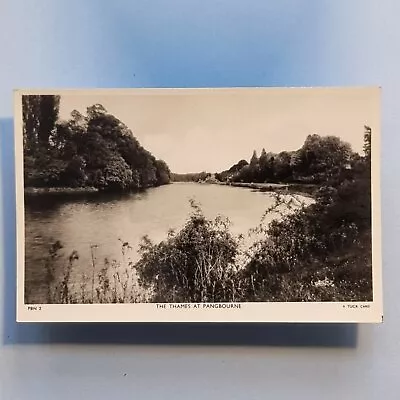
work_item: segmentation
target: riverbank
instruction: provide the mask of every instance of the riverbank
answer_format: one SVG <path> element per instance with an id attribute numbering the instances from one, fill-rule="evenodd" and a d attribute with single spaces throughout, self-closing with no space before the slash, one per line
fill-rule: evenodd
<path id="1" fill-rule="evenodd" d="M 222 183 L 231 186 L 241 187 L 245 187 L 255 189 L 266 191 L 271 191 L 279 189 L 286 189 L 290 186 L 287 184 L 267 183 L 257 183 L 237 182 L 232 182 L 228 183 Z"/>
<path id="2" fill-rule="evenodd" d="M 162 185 L 156 186 L 152 186 L 144 187 L 139 189 L 127 191 L 104 191 L 94 187 L 24 187 L 24 194 L 27 196 L 44 195 L 48 194 L 61 195 L 75 195 L 82 194 L 105 193 L 132 193 L 141 192 L 151 188 L 156 187 L 168 185 L 173 182 L 169 182 Z"/>
<path id="3" fill-rule="evenodd" d="M 91 187 L 79 187 L 75 188 L 69 187 L 50 187 L 46 188 L 34 187 L 28 187 L 24 188 L 24 195 L 30 195 L 53 194 L 58 194 L 62 195 L 71 194 L 75 194 L 96 193 L 100 191 L 97 188 Z"/>
<path id="4" fill-rule="evenodd" d="M 313 197 L 316 191 L 319 187 L 318 185 L 295 183 L 286 184 L 270 183 L 258 183 L 236 182 L 213 182 L 213 183 L 221 185 L 237 187 L 249 188 L 256 191 L 265 192 L 272 192 L 285 193 L 296 194 L 305 196 L 309 197 Z"/>

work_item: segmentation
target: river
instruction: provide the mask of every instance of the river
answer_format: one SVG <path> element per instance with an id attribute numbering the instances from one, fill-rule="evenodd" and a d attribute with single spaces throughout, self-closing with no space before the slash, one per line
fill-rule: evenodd
<path id="1" fill-rule="evenodd" d="M 143 192 L 130 194 L 110 194 L 96 193 L 64 196 L 56 195 L 41 195 L 25 198 L 25 294 L 27 303 L 44 303 L 46 296 L 46 271 L 45 264 L 48 257 L 50 245 L 59 240 L 63 246 L 55 273 L 60 277 L 63 272 L 63 265 L 74 249 L 79 253 L 79 259 L 74 268 L 72 278 L 78 282 L 83 273 L 89 274 L 91 266 L 91 245 L 97 245 L 94 254 L 97 260 L 112 259 L 121 260 L 121 242 L 128 242 L 132 248 L 130 255 L 133 262 L 138 258 L 137 249 L 142 237 L 146 234 L 153 241 L 158 242 L 166 238 L 169 229 L 178 229 L 183 226 L 191 211 L 190 199 L 195 200 L 201 207 L 206 217 L 211 218 L 221 215 L 229 218 L 231 222 L 231 231 L 235 234 L 244 233 L 258 225 L 265 210 L 275 202 L 271 193 L 253 191 L 249 189 L 211 184 L 176 183 L 149 189 Z"/>

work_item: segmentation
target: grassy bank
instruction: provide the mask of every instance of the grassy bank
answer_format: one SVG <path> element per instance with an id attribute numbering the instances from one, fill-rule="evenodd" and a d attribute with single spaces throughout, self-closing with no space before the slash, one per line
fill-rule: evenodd
<path id="1" fill-rule="evenodd" d="M 92 187 L 79 187 L 75 188 L 69 187 L 44 187 L 46 188 L 38 187 L 27 187 L 23 190 L 25 195 L 31 195 L 54 194 L 64 195 L 71 194 L 75 194 L 94 193 L 99 192 L 99 189 Z"/>

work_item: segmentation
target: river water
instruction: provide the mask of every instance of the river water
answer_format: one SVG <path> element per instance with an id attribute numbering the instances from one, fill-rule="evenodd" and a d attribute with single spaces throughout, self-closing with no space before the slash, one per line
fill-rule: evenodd
<path id="1" fill-rule="evenodd" d="M 211 218 L 221 215 L 229 218 L 231 222 L 231 231 L 235 234 L 244 234 L 259 224 L 264 211 L 275 202 L 271 193 L 262 193 L 243 188 L 208 184 L 184 183 L 173 184 L 149 189 L 141 193 L 127 194 L 102 194 L 96 193 L 72 196 L 44 195 L 26 198 L 25 207 L 25 292 L 27 303 L 44 303 L 46 296 L 46 271 L 45 264 L 49 254 L 49 246 L 56 241 L 60 241 L 63 246 L 55 273 L 59 275 L 63 274 L 63 264 L 74 250 L 78 252 L 79 259 L 74 268 L 72 279 L 79 280 L 83 273 L 90 273 L 91 263 L 91 245 L 97 245 L 93 249 L 96 260 L 113 259 L 120 260 L 122 256 L 121 249 L 122 242 L 128 242 L 131 247 L 130 258 L 134 261 L 138 259 L 137 249 L 142 237 L 146 234 L 153 241 L 158 242 L 166 238 L 169 229 L 178 229 L 183 226 L 191 211 L 190 200 L 195 200 L 201 207 L 206 217 Z M 274 215 L 267 217 L 272 219 Z"/>

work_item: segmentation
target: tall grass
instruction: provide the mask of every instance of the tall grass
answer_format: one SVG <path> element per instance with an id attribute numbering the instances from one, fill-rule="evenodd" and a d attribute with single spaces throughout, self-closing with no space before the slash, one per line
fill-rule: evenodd
<path id="1" fill-rule="evenodd" d="M 136 272 L 133 264 L 130 259 L 125 257 L 129 244 L 124 242 L 121 246 L 122 261 L 105 259 L 100 262 L 97 258 L 96 253 L 97 245 L 90 245 L 89 249 L 91 257 L 90 270 L 90 277 L 85 273 L 81 273 L 78 285 L 72 277 L 73 273 L 81 269 L 79 263 L 80 257 L 77 251 L 72 251 L 66 261 L 59 252 L 62 248 L 60 242 L 55 242 L 51 247 L 50 255 L 46 264 L 47 276 L 47 302 L 59 304 L 82 304 L 105 303 L 131 303 L 144 302 L 148 301 L 149 294 L 144 292 L 142 288 L 138 285 Z M 63 269 L 61 276 L 57 277 L 55 273 L 57 266 L 61 266 Z M 64 264 L 59 262 L 64 259 Z"/>

